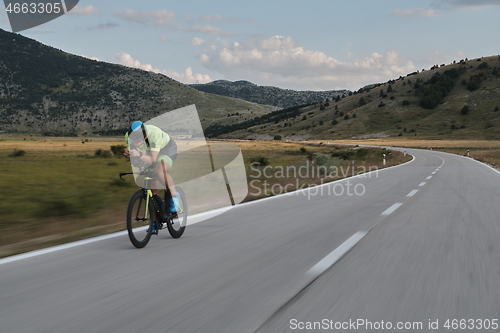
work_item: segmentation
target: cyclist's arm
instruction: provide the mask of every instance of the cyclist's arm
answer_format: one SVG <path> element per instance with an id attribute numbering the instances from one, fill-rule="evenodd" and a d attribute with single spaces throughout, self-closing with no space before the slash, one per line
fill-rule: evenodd
<path id="1" fill-rule="evenodd" d="M 159 151 L 149 151 L 148 153 L 144 154 L 144 153 L 137 150 L 131 150 L 130 152 L 130 156 L 137 157 L 143 162 L 152 164 L 153 163 L 157 160 L 159 153 Z"/>

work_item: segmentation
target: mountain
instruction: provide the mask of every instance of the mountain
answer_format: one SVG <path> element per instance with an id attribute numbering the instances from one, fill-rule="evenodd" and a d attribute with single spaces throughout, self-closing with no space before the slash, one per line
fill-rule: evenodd
<path id="1" fill-rule="evenodd" d="M 88 59 L 61 51 L 20 35 L 0 30 L 0 131 L 14 132 L 76 135 L 76 133 L 120 133 L 134 120 L 146 120 L 170 110 L 193 104 L 197 106 L 204 127 L 215 124 L 234 124 L 269 113 L 273 108 L 241 100 L 204 93 L 176 81 L 164 75 Z"/>
<path id="2" fill-rule="evenodd" d="M 278 135 L 285 139 L 333 139 L 395 137 L 442 139 L 479 139 L 500 140 L 500 55 L 476 59 L 463 59 L 447 65 L 436 65 L 427 70 L 411 73 L 403 77 L 367 86 L 336 100 L 309 106 L 277 111 L 239 124 L 210 126 L 204 133 L 215 137 L 271 139 Z"/>
<path id="3" fill-rule="evenodd" d="M 204 84 L 191 84 L 190 86 L 200 91 L 225 96 L 237 98 L 256 103 L 284 108 L 292 107 L 298 105 L 310 104 L 323 102 L 327 99 L 331 100 L 343 95 L 347 95 L 350 91 L 346 90 L 314 91 L 298 91 L 269 86 L 259 86 L 248 81 L 237 81 L 233 82 L 225 80 L 219 80 Z"/>

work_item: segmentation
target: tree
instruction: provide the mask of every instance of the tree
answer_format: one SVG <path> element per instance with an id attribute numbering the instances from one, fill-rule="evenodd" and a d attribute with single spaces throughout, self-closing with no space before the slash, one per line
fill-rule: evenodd
<path id="1" fill-rule="evenodd" d="M 469 91 L 473 91 L 478 89 L 480 87 L 481 79 L 478 75 L 473 75 L 472 77 L 471 75 L 469 82 L 467 86 L 467 88 Z"/>
<path id="2" fill-rule="evenodd" d="M 362 96 L 359 101 L 359 105 L 362 106 L 366 105 L 366 102 L 364 98 Z"/>
<path id="3" fill-rule="evenodd" d="M 390 83 L 387 89 L 387 93 L 389 93 L 393 91 L 392 86 Z"/>
<path id="4" fill-rule="evenodd" d="M 462 115 L 466 115 L 469 111 L 469 107 L 468 105 L 464 105 L 462 109 L 461 108 L 461 113 Z"/>

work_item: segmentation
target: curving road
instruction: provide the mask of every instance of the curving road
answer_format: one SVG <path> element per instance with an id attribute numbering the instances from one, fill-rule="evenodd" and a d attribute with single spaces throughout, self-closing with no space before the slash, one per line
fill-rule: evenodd
<path id="1" fill-rule="evenodd" d="M 345 331 L 349 329 L 387 331 L 454 331 L 444 327 L 447 319 L 466 319 L 471 331 L 499 331 L 491 329 L 500 319 L 500 173 L 468 158 L 441 153 L 408 149 L 415 159 L 407 164 L 373 173 L 363 178 L 351 178 L 315 189 L 318 193 L 287 195 L 240 206 L 220 216 L 188 227 L 182 239 L 173 240 L 165 232 L 155 237 L 144 250 L 132 248 L 127 236 L 122 234 L 102 240 L 40 255 L 0 260 L 0 332 L 17 332 L 264 332 Z"/>

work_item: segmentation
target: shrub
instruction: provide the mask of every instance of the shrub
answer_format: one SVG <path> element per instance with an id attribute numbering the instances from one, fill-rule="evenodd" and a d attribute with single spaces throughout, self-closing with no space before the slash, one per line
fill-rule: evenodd
<path id="1" fill-rule="evenodd" d="M 280 135 L 275 135 L 274 138 L 274 140 L 282 140 L 282 136 Z"/>
<path id="2" fill-rule="evenodd" d="M 320 126 L 324 125 L 324 121 L 322 120 L 320 120 L 319 123 Z"/>
<path id="3" fill-rule="evenodd" d="M 324 154 L 316 154 L 314 157 L 314 161 L 319 165 L 325 165 L 330 159 L 330 157 L 328 155 Z"/>
<path id="4" fill-rule="evenodd" d="M 344 117 L 345 120 L 348 120 L 349 119 L 349 115 L 347 113 Z"/>
<path id="5" fill-rule="evenodd" d="M 21 157 L 25 155 L 27 153 L 23 150 L 20 150 L 14 149 L 13 153 L 12 153 L 7 156 L 12 157 Z"/>
<path id="6" fill-rule="evenodd" d="M 338 121 L 334 119 L 334 120 L 331 121 L 332 126 L 333 125 L 337 125 L 338 123 Z"/>
<path id="7" fill-rule="evenodd" d="M 481 79 L 478 75 L 473 75 L 472 77 L 471 75 L 469 82 L 467 86 L 467 88 L 469 91 L 473 91 L 478 89 L 480 87 Z"/>
<path id="8" fill-rule="evenodd" d="M 462 115 L 466 115 L 469 111 L 469 107 L 468 105 L 464 105 L 462 109 L 461 108 L 461 113 Z"/>
<path id="9" fill-rule="evenodd" d="M 496 106 L 494 110 L 496 112 L 500 110 L 498 106 Z"/>
<path id="10" fill-rule="evenodd" d="M 489 67 L 488 63 L 486 62 L 482 62 L 478 67 L 478 69 L 488 69 Z"/>
<path id="11" fill-rule="evenodd" d="M 108 158 L 112 157 L 112 153 L 108 150 L 97 149 L 95 152 L 95 156 L 97 157 L 104 158 Z"/>
<path id="12" fill-rule="evenodd" d="M 360 159 L 365 159 L 367 156 L 369 152 L 368 149 L 364 148 L 361 148 L 357 149 L 356 153 L 356 157 Z"/>
<path id="13" fill-rule="evenodd" d="M 307 153 L 307 149 L 305 147 L 301 147 L 299 151 L 301 151 L 299 152 L 304 154 Z"/>
<path id="14" fill-rule="evenodd" d="M 116 146 L 111 146 L 111 152 L 116 156 L 123 156 L 124 153 L 127 147 L 124 145 L 114 145 Z"/>
<path id="15" fill-rule="evenodd" d="M 407 106 L 411 104 L 410 103 L 408 100 L 403 100 L 402 104 L 403 106 Z"/>
<path id="16" fill-rule="evenodd" d="M 267 166 L 269 165 L 269 161 L 267 157 L 262 156 L 258 156 L 250 159 L 250 162 L 251 164 L 256 163 L 260 165 L 258 166 Z"/>
<path id="17" fill-rule="evenodd" d="M 359 105 L 362 106 L 366 105 L 366 102 L 364 98 L 362 96 L 359 101 Z"/>

